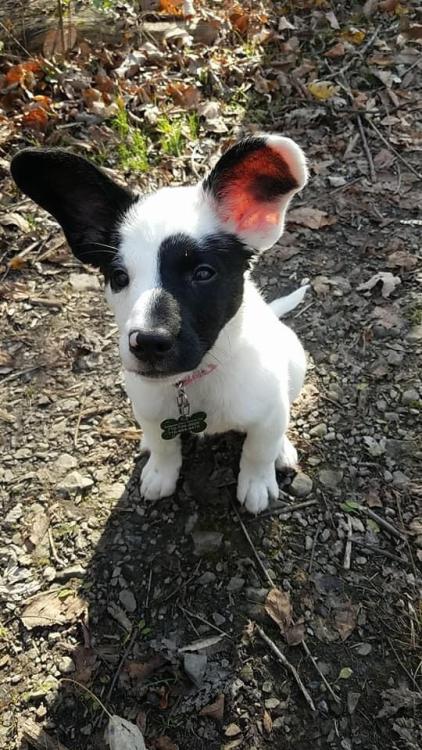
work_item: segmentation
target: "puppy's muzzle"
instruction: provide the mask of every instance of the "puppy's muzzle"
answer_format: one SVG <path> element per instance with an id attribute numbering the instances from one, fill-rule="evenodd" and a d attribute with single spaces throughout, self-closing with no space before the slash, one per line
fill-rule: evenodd
<path id="1" fill-rule="evenodd" d="M 148 330 L 133 329 L 129 334 L 129 347 L 130 351 L 138 360 L 152 364 L 158 364 L 168 356 L 172 351 L 174 347 L 174 338 L 169 332 L 162 328 L 158 329 Z"/>

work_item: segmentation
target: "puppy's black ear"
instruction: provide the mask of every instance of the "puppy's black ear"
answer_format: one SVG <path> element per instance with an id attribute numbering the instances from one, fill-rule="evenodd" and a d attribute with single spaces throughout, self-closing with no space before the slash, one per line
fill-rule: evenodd
<path id="1" fill-rule="evenodd" d="M 277 135 L 263 135 L 244 139 L 225 152 L 203 184 L 205 195 L 211 202 L 215 212 L 225 228 L 236 235 L 253 248 L 260 250 L 269 248 L 282 234 L 286 209 L 293 195 L 304 187 L 307 180 L 307 170 L 305 157 L 299 146 L 291 139 Z"/>
<path id="2" fill-rule="evenodd" d="M 118 185 L 103 172 L 86 159 L 61 149 L 42 150 L 36 149 L 25 149 L 14 157 L 11 164 L 11 173 L 14 180 L 21 190 L 49 213 L 60 223 L 70 247 L 75 255 L 82 261 L 98 267 L 106 267 L 114 255 L 112 248 L 116 245 L 119 223 L 124 213 L 137 199 L 130 191 Z"/>

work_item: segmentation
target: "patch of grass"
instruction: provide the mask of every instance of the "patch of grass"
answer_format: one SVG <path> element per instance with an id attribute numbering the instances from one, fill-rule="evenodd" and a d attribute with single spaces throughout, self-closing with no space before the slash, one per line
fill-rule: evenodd
<path id="1" fill-rule="evenodd" d="M 127 112 L 122 106 L 111 124 L 121 141 L 118 145 L 118 154 L 120 167 L 125 171 L 146 172 L 149 170 L 148 150 L 148 140 L 145 134 L 141 132 L 138 128 L 134 128 L 129 122 Z"/>
<path id="2" fill-rule="evenodd" d="M 422 305 L 416 303 L 410 307 L 407 312 L 406 316 L 411 324 L 416 325 L 422 324 Z"/>
<path id="3" fill-rule="evenodd" d="M 171 120 L 165 115 L 163 115 L 157 119 L 156 129 L 160 136 L 160 144 L 164 153 L 170 156 L 180 156 L 181 154 L 186 140 L 183 131 L 183 122 L 182 118 L 177 118 Z"/>

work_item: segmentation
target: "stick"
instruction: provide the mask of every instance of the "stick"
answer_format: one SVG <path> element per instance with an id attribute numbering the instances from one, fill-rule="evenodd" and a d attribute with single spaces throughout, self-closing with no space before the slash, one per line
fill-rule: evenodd
<path id="1" fill-rule="evenodd" d="M 405 539 L 404 534 L 398 530 L 387 521 L 383 518 L 379 516 L 373 511 L 365 506 L 360 506 L 361 511 L 362 510 L 379 525 L 392 535 L 399 538 L 403 540 Z"/>
<path id="2" fill-rule="evenodd" d="M 283 665 L 287 669 L 291 672 L 296 682 L 312 711 L 316 710 L 312 699 L 308 691 L 302 681 L 296 669 L 286 658 L 276 645 L 259 625 L 255 623 L 255 628 L 262 639 L 270 648 L 277 658 Z"/>
<path id="3" fill-rule="evenodd" d="M 351 563 L 352 541 L 352 524 L 350 515 L 347 520 L 348 522 L 348 531 L 344 557 L 343 568 L 346 570 L 350 570 Z"/>
<path id="4" fill-rule="evenodd" d="M 263 518 L 270 517 L 274 515 L 282 515 L 286 513 L 290 513 L 316 504 L 319 502 L 315 499 L 307 501 L 295 504 L 282 503 L 283 507 L 279 508 L 279 507 L 269 511 L 262 513 L 255 518 L 251 519 L 251 522 L 256 522 Z"/>
<path id="5" fill-rule="evenodd" d="M 356 120 L 359 130 L 363 146 L 368 163 L 370 172 L 371 182 L 375 183 L 377 179 L 374 165 L 371 152 L 369 148 L 368 142 L 366 136 L 361 117 L 357 114 Z"/>
<path id="6" fill-rule="evenodd" d="M 61 743 L 57 739 L 53 738 L 43 730 L 41 726 L 31 719 L 26 719 L 21 729 L 21 735 L 23 739 L 38 750 L 68 750 L 66 746 Z"/>
<path id="7" fill-rule="evenodd" d="M 52 556 L 55 562 L 60 565 L 64 565 L 64 561 L 60 559 L 60 558 L 57 553 L 51 528 L 50 526 L 48 529 L 48 537 Z"/>
<path id="8" fill-rule="evenodd" d="M 302 639 L 302 645 L 305 651 L 305 652 L 312 662 L 313 665 L 320 676 L 328 691 L 333 698 L 337 704 L 341 702 L 340 700 L 328 682 L 310 651 L 305 641 Z"/>
<path id="9" fill-rule="evenodd" d="M 86 394 L 84 393 L 81 399 L 79 412 L 75 428 L 74 437 L 73 443 L 75 448 L 77 447 L 78 443 L 79 430 L 82 417 L 83 413 L 83 409 L 85 402 L 86 398 Z"/>
<path id="10" fill-rule="evenodd" d="M 422 180 L 422 176 L 397 150 L 393 147 L 366 113 L 363 116 L 368 124 L 377 134 L 380 139 L 402 164 L 408 168 L 419 180 Z"/>
<path id="11" fill-rule="evenodd" d="M 237 509 L 233 503 L 233 508 L 236 514 L 241 527 L 244 534 L 247 540 L 260 567 L 263 572 L 265 578 L 272 588 L 274 587 L 274 583 L 266 568 L 264 564 L 260 558 L 249 534 L 243 522 Z"/>
<path id="12" fill-rule="evenodd" d="M 230 640 L 233 640 L 229 634 L 207 620 L 200 615 L 190 612 L 180 605 L 179 604 L 179 608 L 183 611 L 185 615 L 195 618 L 205 624 L 212 629 L 213 629 Z"/>
<path id="13" fill-rule="evenodd" d="M 308 574 L 310 574 L 312 570 L 314 557 L 316 546 L 317 540 L 320 530 L 320 524 L 318 524 L 317 527 L 314 537 L 311 553 L 309 565 Z"/>

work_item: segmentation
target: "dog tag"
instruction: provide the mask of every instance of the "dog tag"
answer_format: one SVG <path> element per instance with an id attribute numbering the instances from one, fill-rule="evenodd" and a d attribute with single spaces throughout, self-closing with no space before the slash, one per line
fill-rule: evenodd
<path id="1" fill-rule="evenodd" d="M 161 437 L 165 440 L 169 440 L 173 439 L 179 435 L 191 432 L 192 433 L 199 433 L 204 431 L 207 427 L 206 420 L 206 412 L 197 412 L 191 415 L 182 415 L 177 419 L 165 419 L 160 425 L 162 432 Z"/>

